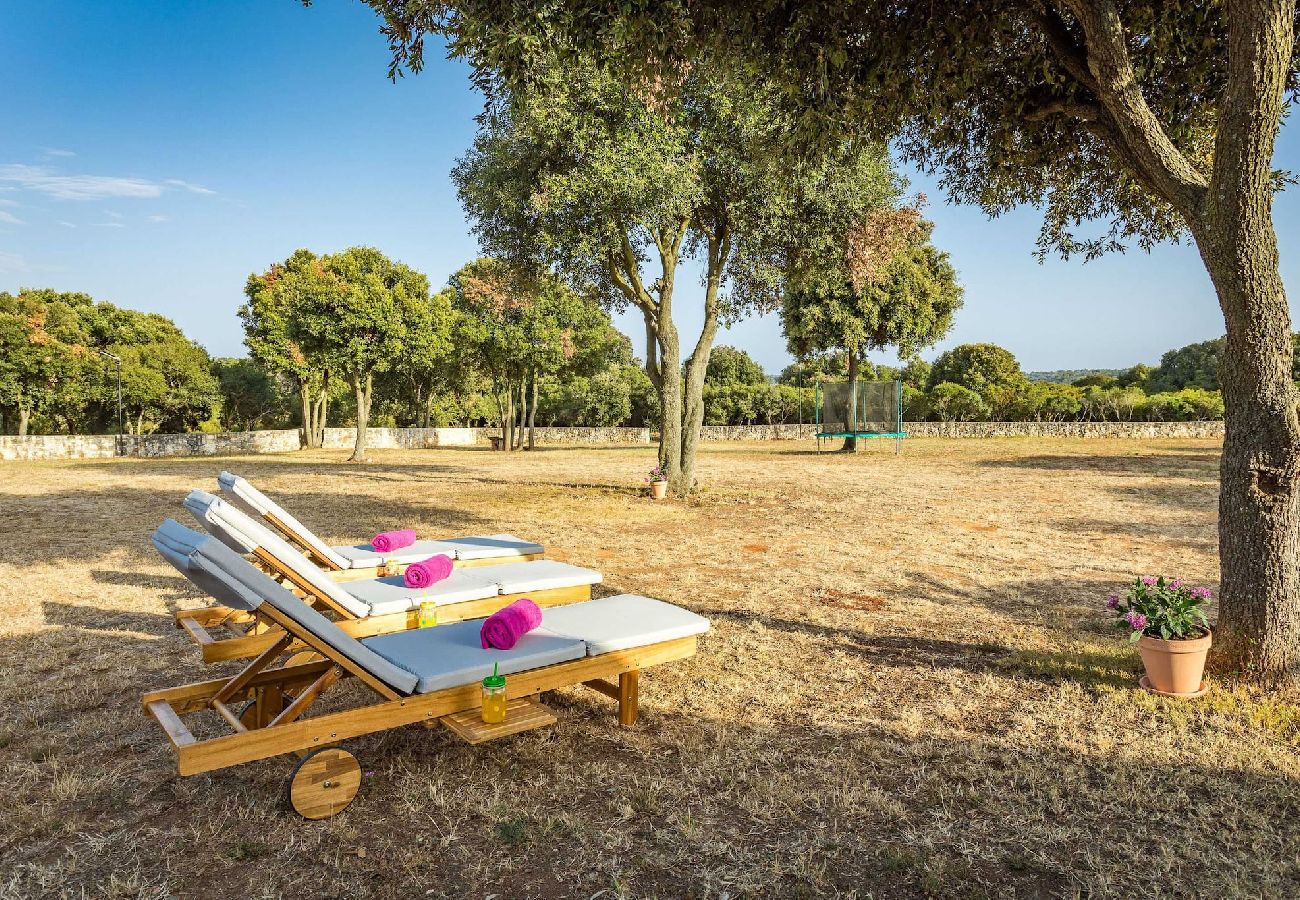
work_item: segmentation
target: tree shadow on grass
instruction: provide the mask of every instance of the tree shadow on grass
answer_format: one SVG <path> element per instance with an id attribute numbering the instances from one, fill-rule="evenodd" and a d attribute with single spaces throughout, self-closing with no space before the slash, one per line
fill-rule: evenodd
<path id="1" fill-rule="evenodd" d="M 174 518 L 190 527 L 197 527 L 182 503 L 186 492 L 172 487 L 108 486 L 45 493 L 33 496 L 9 495 L 4 499 L 6 519 L 24 522 L 24 528 L 0 544 L 0 565 L 27 566 L 34 562 L 57 563 L 97 560 L 106 554 L 126 550 L 151 563 L 157 559 L 148 539 L 165 518 Z M 425 538 L 449 537 L 499 531 L 492 522 L 470 511 L 435 505 L 403 491 L 362 496 L 277 489 L 276 500 L 325 540 L 361 542 L 380 531 L 397 527 L 416 527 Z"/>
<path id="2" fill-rule="evenodd" d="M 1220 453 L 1216 451 L 1189 450 L 1184 451 L 1150 452 L 1130 455 L 1100 454 L 1045 454 L 993 459 L 980 461 L 979 465 L 989 468 L 1043 470 L 1059 472 L 1096 473 L 1133 477 L 1172 477 L 1207 483 L 1218 483 Z"/>

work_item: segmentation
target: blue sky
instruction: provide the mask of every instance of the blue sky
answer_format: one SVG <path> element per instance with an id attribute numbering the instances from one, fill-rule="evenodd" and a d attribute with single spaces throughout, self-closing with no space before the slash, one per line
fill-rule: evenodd
<path id="1" fill-rule="evenodd" d="M 290 0 L 145 3 L 6 1 L 0 49 L 0 290 L 46 285 L 169 316 L 215 355 L 242 355 L 242 336 L 235 313 L 246 277 L 303 246 L 322 252 L 367 243 L 427 273 L 436 287 L 477 250 L 451 184 L 448 171 L 471 142 L 479 99 L 470 90 L 464 66 L 432 57 L 424 73 L 392 83 L 386 79 L 387 49 L 372 12 L 355 2 L 320 0 L 309 10 Z M 1163 247 L 1149 255 L 1136 251 L 1090 263 L 1033 260 L 1038 215 L 1030 208 L 991 222 L 976 208 L 947 206 L 935 183 L 915 177 L 912 186 L 930 195 L 936 243 L 950 252 L 966 288 L 966 305 L 944 347 L 967 341 L 993 341 L 1011 349 L 1027 369 L 1118 367 L 1157 359 L 1167 349 L 1222 334 L 1222 322 L 1210 283 L 1193 247 Z M 773 374 L 789 360 L 775 316 L 746 320 L 718 339 L 748 349 Z M 1275 208 L 1285 276 L 1300 235 L 1300 193 L 1282 195 Z M 1300 138 L 1289 128 L 1279 144 L 1278 165 L 1300 169 Z M 692 341 L 700 322 L 681 297 L 679 325 Z M 643 333 L 638 321 L 623 317 L 619 323 L 640 347 Z"/>

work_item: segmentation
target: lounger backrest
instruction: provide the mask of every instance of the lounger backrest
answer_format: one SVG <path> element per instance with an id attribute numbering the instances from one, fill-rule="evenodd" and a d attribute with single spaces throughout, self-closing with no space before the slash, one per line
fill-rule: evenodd
<path id="1" fill-rule="evenodd" d="M 295 548 L 269 528 L 218 497 L 200 490 L 192 490 L 185 500 L 184 505 L 206 529 L 228 546 L 246 553 L 251 553 L 262 547 L 292 572 L 296 578 L 355 616 L 362 617 L 370 613 L 369 607 L 350 594 Z"/>
<path id="2" fill-rule="evenodd" d="M 244 600 L 244 608 L 255 609 L 262 603 L 267 604 L 356 666 L 400 692 L 411 694 L 418 682 L 417 676 L 391 663 L 341 630 L 336 625 L 214 538 L 193 531 L 168 519 L 155 533 L 155 544 L 174 565 L 189 577 L 199 573 L 194 582 L 207 589 L 208 584 L 214 588 L 213 595 L 224 602 L 236 597 Z"/>
<path id="3" fill-rule="evenodd" d="M 223 556 L 241 559 L 234 552 L 203 534 L 192 530 L 169 518 L 153 533 L 152 542 L 157 551 L 182 574 L 203 591 L 227 606 L 251 612 L 262 603 L 264 593 L 271 587 L 279 587 L 273 580 L 249 565 L 253 575 L 245 579 L 231 579 L 218 576 L 217 571 L 224 568 L 239 573 L 239 568 L 229 564 L 229 559 L 218 559 Z"/>
<path id="4" fill-rule="evenodd" d="M 232 473 L 224 471 L 217 476 L 222 491 L 231 495 L 241 506 L 246 506 L 256 517 L 265 517 L 268 513 L 292 533 L 293 538 L 309 546 L 313 551 L 340 569 L 349 567 L 349 561 L 337 553 L 304 525 L 245 479 Z"/>

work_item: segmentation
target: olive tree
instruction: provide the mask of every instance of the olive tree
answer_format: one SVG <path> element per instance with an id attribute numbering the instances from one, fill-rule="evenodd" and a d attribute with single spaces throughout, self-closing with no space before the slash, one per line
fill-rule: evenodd
<path id="1" fill-rule="evenodd" d="M 439 31 L 482 72 L 523 82 L 557 49 L 644 71 L 647 80 L 678 78 L 703 59 L 725 58 L 758 81 L 776 86 L 801 125 L 792 139 L 814 146 L 845 132 L 897 136 L 900 149 L 924 167 L 942 171 L 951 195 L 997 214 L 1021 203 L 1039 204 L 1045 215 L 1038 251 L 1091 254 L 1185 236 L 1194 241 L 1218 295 L 1228 334 L 1220 374 L 1227 417 L 1220 482 L 1220 610 L 1215 641 L 1219 664 L 1265 682 L 1292 676 L 1300 659 L 1300 418 L 1292 372 L 1291 324 L 1273 222 L 1273 197 L 1284 179 L 1271 166 L 1280 121 L 1297 86 L 1296 3 L 1282 0 L 1146 3 L 1125 0 L 972 0 L 958 4 L 913 0 L 805 0 L 695 0 L 690 4 L 567 0 L 544 4 L 474 0 L 369 0 L 381 14 L 394 52 L 392 71 L 419 66 L 424 34 Z M 1101 235 L 1079 235 L 1075 225 L 1102 221 Z"/>

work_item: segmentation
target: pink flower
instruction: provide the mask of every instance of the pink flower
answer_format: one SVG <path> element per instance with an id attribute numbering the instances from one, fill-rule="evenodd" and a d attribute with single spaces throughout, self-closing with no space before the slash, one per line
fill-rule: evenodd
<path id="1" fill-rule="evenodd" d="M 1148 622 L 1147 616 L 1135 610 L 1130 610 L 1124 617 L 1134 630 L 1140 630 L 1145 628 Z"/>
<path id="2" fill-rule="evenodd" d="M 1181 587 L 1183 583 L 1181 578 L 1176 578 L 1171 582 L 1169 583 L 1168 587 L 1173 590 L 1177 590 Z"/>
<path id="3" fill-rule="evenodd" d="M 1194 597 L 1200 599 L 1209 599 L 1212 594 L 1211 590 L 1207 587 L 1194 587 L 1188 592 Z"/>
<path id="4" fill-rule="evenodd" d="M 1157 579 L 1153 576 L 1143 576 L 1141 579 L 1142 584 L 1146 586 L 1155 586 Z"/>
<path id="5" fill-rule="evenodd" d="M 1106 608 L 1113 610 L 1117 608 L 1119 604 L 1119 598 L 1117 594 L 1113 593 L 1108 596 L 1106 603 Z"/>

